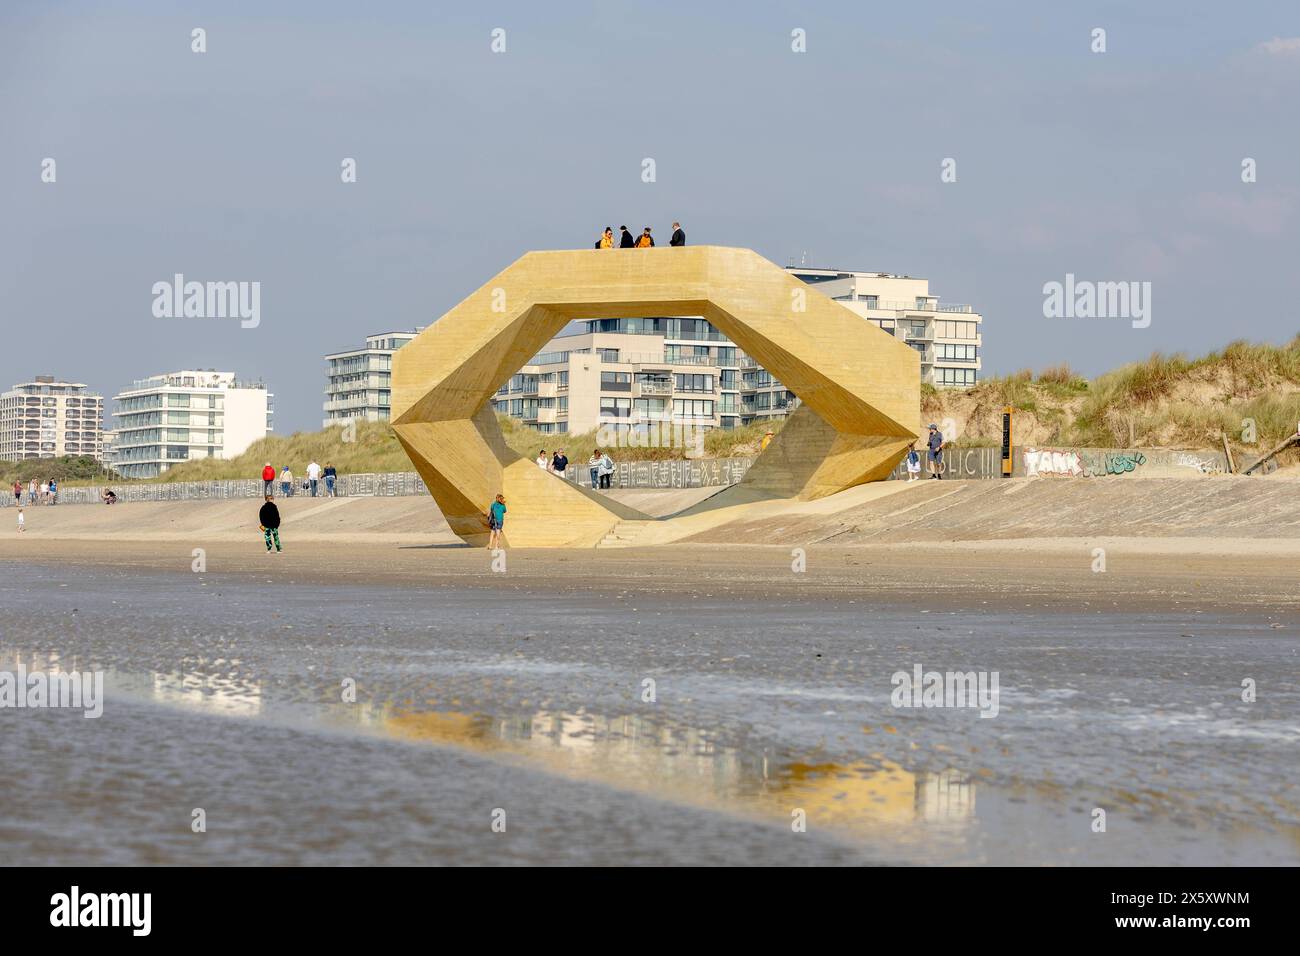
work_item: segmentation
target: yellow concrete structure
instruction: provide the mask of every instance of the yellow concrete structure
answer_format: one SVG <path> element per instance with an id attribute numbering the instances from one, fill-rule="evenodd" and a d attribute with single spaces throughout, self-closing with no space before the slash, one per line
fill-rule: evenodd
<path id="1" fill-rule="evenodd" d="M 701 315 L 798 395 L 802 405 L 750 469 L 741 487 L 757 498 L 817 499 L 887 475 L 917 433 L 921 363 L 917 352 L 749 249 L 700 246 L 638 250 L 576 250 L 527 253 L 439 319 L 393 356 L 392 419 L 395 432 L 455 533 L 471 544 L 487 543 L 486 509 L 499 492 L 507 501 L 506 543 L 516 547 L 594 547 L 619 521 L 649 517 L 542 470 L 507 447 L 489 402 L 498 389 L 573 319 Z"/>

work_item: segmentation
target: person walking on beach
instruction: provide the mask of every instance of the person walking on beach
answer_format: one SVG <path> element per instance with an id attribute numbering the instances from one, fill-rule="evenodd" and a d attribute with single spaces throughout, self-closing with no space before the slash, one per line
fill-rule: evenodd
<path id="1" fill-rule="evenodd" d="M 598 468 L 599 487 L 603 489 L 609 489 L 614 468 L 614 464 L 607 451 L 601 452 L 597 449 L 597 453 L 601 456 Z"/>
<path id="2" fill-rule="evenodd" d="M 490 550 L 494 550 L 502 546 L 502 535 L 504 519 L 507 510 L 503 494 L 497 494 L 487 513 L 490 533 L 488 546 Z"/>
<path id="3" fill-rule="evenodd" d="M 538 467 L 544 471 L 549 471 L 550 463 L 550 458 L 548 457 L 545 449 L 541 449 L 535 462 Z"/>
<path id="4" fill-rule="evenodd" d="M 595 244 L 595 248 L 600 249 L 614 249 L 614 240 L 612 227 L 607 226 L 602 235 Z"/>
<path id="5" fill-rule="evenodd" d="M 37 502 L 37 488 L 36 481 L 33 477 L 29 482 L 28 491 L 28 502 L 29 506 L 34 506 Z"/>
<path id="6" fill-rule="evenodd" d="M 326 496 L 332 498 L 336 497 L 335 488 L 337 477 L 337 471 L 331 462 L 327 462 L 323 472 L 326 488 Z"/>
<path id="7" fill-rule="evenodd" d="M 647 248 L 654 247 L 655 243 L 651 233 L 651 227 L 645 226 L 642 235 L 637 239 L 636 248 Z"/>
<path id="8" fill-rule="evenodd" d="M 280 553 L 282 549 L 279 535 L 280 515 L 271 495 L 267 494 L 259 512 L 259 528 L 263 532 L 267 553 L 271 552 L 273 542 L 276 553 Z"/>
<path id="9" fill-rule="evenodd" d="M 57 504 L 57 479 L 51 478 L 49 482 L 49 503 L 53 505 Z"/>
<path id="10" fill-rule="evenodd" d="M 49 498 L 49 486 L 48 481 L 42 481 L 39 491 L 39 500 L 41 504 L 48 504 Z"/>
<path id="11" fill-rule="evenodd" d="M 320 466 L 313 459 L 307 467 L 306 476 L 308 481 L 311 497 L 317 497 L 318 483 L 321 472 Z"/>
<path id="12" fill-rule="evenodd" d="M 17 521 L 17 531 L 20 533 L 25 532 L 25 520 L 24 511 L 20 504 L 18 508 Z"/>
<path id="13" fill-rule="evenodd" d="M 684 232 L 681 227 L 679 222 L 673 222 L 673 234 L 670 239 L 670 246 L 675 247 L 681 247 L 686 245 L 686 237 Z"/>
<path id="14" fill-rule="evenodd" d="M 620 248 L 633 248 L 636 243 L 634 238 L 626 226 L 626 225 L 620 226 L 621 233 Z"/>
<path id="15" fill-rule="evenodd" d="M 945 444 L 942 434 L 938 429 L 938 425 L 931 423 L 929 427 L 929 433 L 927 441 L 928 454 L 927 452 L 928 469 L 931 473 L 931 479 L 942 479 L 941 473 L 943 464 L 942 453 Z"/>
<path id="16" fill-rule="evenodd" d="M 566 475 L 566 471 L 568 464 L 568 460 L 564 453 L 562 448 L 556 451 L 552 461 L 552 471 L 563 479 Z"/>
<path id="17" fill-rule="evenodd" d="M 293 475 L 288 465 L 283 467 L 280 476 L 280 480 L 281 496 L 286 498 L 292 495 L 292 489 Z"/>
<path id="18" fill-rule="evenodd" d="M 22 485 L 20 480 L 15 480 L 12 487 L 15 503 L 15 505 L 21 505 L 22 495 Z"/>
<path id="19" fill-rule="evenodd" d="M 601 454 L 599 448 L 595 448 L 588 462 L 590 485 L 591 489 L 594 490 L 598 487 L 598 479 L 600 472 Z"/>
<path id="20" fill-rule="evenodd" d="M 269 461 L 265 463 L 261 475 L 264 485 L 263 494 L 269 499 L 273 494 L 273 487 L 276 475 L 275 470 Z"/>
<path id="21" fill-rule="evenodd" d="M 915 447 L 915 442 L 912 442 L 905 457 L 906 467 L 909 482 L 918 480 L 920 469 L 920 457 Z"/>

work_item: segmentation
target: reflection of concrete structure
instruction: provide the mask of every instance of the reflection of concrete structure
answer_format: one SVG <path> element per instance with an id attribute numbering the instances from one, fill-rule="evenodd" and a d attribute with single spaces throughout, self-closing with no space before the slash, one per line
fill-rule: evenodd
<path id="1" fill-rule="evenodd" d="M 507 542 L 516 546 L 593 546 L 622 519 L 646 517 L 574 485 L 562 484 L 507 447 L 489 403 L 500 387 L 570 321 L 600 317 L 699 315 L 800 396 L 803 403 L 749 471 L 742 483 L 761 496 L 812 499 L 886 477 L 916 432 L 920 379 L 917 353 L 750 250 L 700 246 L 611 253 L 597 250 L 528 253 L 462 302 L 393 357 L 393 429 L 433 495 L 452 530 L 470 543 L 486 543 L 485 511 L 496 493 L 503 493 L 511 510 L 506 525 Z"/>
<path id="2" fill-rule="evenodd" d="M 550 772 L 658 794 L 699 806 L 725 806 L 726 810 L 789 822 L 792 810 L 802 810 L 811 824 L 855 830 L 923 824 L 966 824 L 974 818 L 974 785 L 968 776 L 951 770 L 940 774 L 913 774 L 894 763 L 882 760 L 878 765 L 771 761 L 767 755 L 718 745 L 708 733 L 697 728 L 663 723 L 641 715 L 604 716 L 595 714 L 545 711 L 502 718 L 456 712 L 392 712 L 385 710 L 368 716 L 365 722 L 395 736 L 463 748 L 474 752 L 518 756 Z"/>

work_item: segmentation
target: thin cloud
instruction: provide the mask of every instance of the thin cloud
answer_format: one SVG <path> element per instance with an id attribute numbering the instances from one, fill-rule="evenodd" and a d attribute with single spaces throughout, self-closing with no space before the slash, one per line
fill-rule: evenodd
<path id="1" fill-rule="evenodd" d="M 1257 49 L 1271 55 L 1300 55 L 1300 37 L 1284 38 L 1276 37 L 1258 44 Z"/>

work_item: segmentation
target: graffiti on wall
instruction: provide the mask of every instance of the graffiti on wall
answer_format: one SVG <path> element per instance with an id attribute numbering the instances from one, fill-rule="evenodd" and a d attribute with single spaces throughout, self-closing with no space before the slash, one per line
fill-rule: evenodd
<path id="1" fill-rule="evenodd" d="M 1132 473 L 1148 461 L 1143 453 L 1135 451 L 1123 451 L 1117 452 L 1092 449 L 1076 450 L 1036 449 L 1030 448 L 1023 452 L 1025 477 L 1033 477 L 1047 475 L 1074 477 L 1090 477 L 1106 475 L 1119 475 Z"/>
<path id="2" fill-rule="evenodd" d="M 1072 451 L 1026 449 L 1023 454 L 1026 477 L 1033 477 L 1044 475 L 1080 476 L 1086 473 L 1078 452 Z"/>

